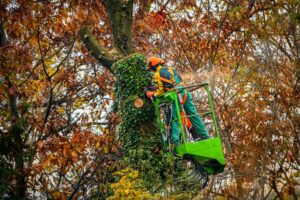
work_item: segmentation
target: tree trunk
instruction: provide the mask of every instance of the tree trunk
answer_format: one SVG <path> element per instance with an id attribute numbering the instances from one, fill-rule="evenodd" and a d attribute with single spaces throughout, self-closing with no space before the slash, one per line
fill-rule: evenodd
<path id="1" fill-rule="evenodd" d="M 112 31 L 114 38 L 114 46 L 118 52 L 120 54 L 127 55 L 131 53 L 132 51 L 132 34 L 133 10 L 133 0 L 104 0 L 105 4 L 108 10 L 109 15 L 109 19 L 112 30 Z"/>
<path id="2" fill-rule="evenodd" d="M 117 110 L 121 118 L 121 123 L 117 135 L 117 139 L 121 142 L 125 156 L 129 161 L 131 167 L 139 170 L 151 190 L 155 183 L 161 182 L 160 177 L 163 167 L 163 160 L 161 155 L 162 143 L 161 133 L 156 119 L 154 106 L 149 100 L 145 98 L 144 89 L 151 84 L 152 77 L 146 69 L 146 62 L 144 56 L 140 54 L 131 54 L 132 50 L 132 39 L 131 35 L 132 27 L 133 0 L 104 0 L 105 4 L 108 10 L 110 23 L 114 39 L 114 48 L 117 50 L 112 54 L 98 43 L 85 27 L 79 31 L 80 36 L 85 45 L 94 57 L 101 63 L 111 71 L 116 78 L 115 91 L 116 100 L 114 106 L 116 112 Z M 133 105 L 137 98 L 143 99 L 145 103 L 142 107 L 138 108 Z M 131 55 L 124 57 L 129 54 Z"/>
<path id="3" fill-rule="evenodd" d="M 15 165 L 13 173 L 14 173 L 14 180 L 15 184 L 13 189 L 15 190 L 9 192 L 8 186 L 12 183 L 7 183 L 7 185 L 0 185 L 8 188 L 4 189 L 4 195 L 8 195 L 12 198 L 15 197 L 18 199 L 26 199 L 26 186 L 24 168 L 24 155 L 23 142 L 22 135 L 24 131 L 22 127 L 22 121 L 19 117 L 17 106 L 17 100 L 16 95 L 13 91 L 14 91 L 13 86 L 8 76 L 5 76 L 5 82 L 7 86 L 7 94 L 11 117 L 12 115 L 11 126 L 9 132 L 8 137 L 1 137 L 0 144 L 6 143 L 10 145 L 3 148 L 9 148 L 3 150 L 8 153 L 13 155 Z M 3 24 L 1 22 L 0 27 L 0 48 L 3 48 L 7 42 L 7 38 Z M 3 58 L 1 55 L 1 65 L 0 67 L 4 69 L 6 60 L 4 54 Z M 9 171 L 4 167 L 1 171 Z M 6 192 L 13 194 L 5 194 Z M 7 141 L 1 141 L 3 140 L 9 140 Z M 13 174 L 10 173 L 9 176 Z M 1 150 L 2 153 L 4 152 Z"/>
<path id="4" fill-rule="evenodd" d="M 160 180 L 159 172 L 163 168 L 160 153 L 162 146 L 161 134 L 157 123 L 154 106 L 148 99 L 145 99 L 144 90 L 151 82 L 151 77 L 150 73 L 146 71 L 146 64 L 144 56 L 140 54 L 133 54 L 118 61 L 113 65 L 112 69 L 117 79 L 115 89 L 116 100 L 115 105 L 121 117 L 121 122 L 119 130 L 117 134 L 118 139 L 121 143 L 124 150 L 125 155 L 129 158 L 130 164 L 133 168 L 138 169 L 144 176 L 148 183 L 156 182 Z M 144 98 L 145 104 L 140 108 L 135 107 L 134 103 L 137 98 Z"/>
<path id="5" fill-rule="evenodd" d="M 15 161 L 15 175 L 16 183 L 15 190 L 15 194 L 17 197 L 17 199 L 25 199 L 26 197 L 26 186 L 24 168 L 24 158 L 23 141 L 21 135 L 22 135 L 24 131 L 20 126 L 21 126 L 20 121 L 19 121 L 12 125 L 13 145 L 13 147 L 14 153 L 13 153 Z"/>

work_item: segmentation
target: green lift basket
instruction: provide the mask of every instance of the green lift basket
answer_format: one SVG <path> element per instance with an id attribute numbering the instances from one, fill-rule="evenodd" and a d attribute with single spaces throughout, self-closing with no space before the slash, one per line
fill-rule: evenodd
<path id="1" fill-rule="evenodd" d="M 178 121 L 180 127 L 181 133 L 181 145 L 177 146 L 175 150 L 176 155 L 182 158 L 191 158 L 204 168 L 207 174 L 217 174 L 223 172 L 225 165 L 225 161 L 221 143 L 220 135 L 218 130 L 216 118 L 213 107 L 213 103 L 208 83 L 202 83 L 198 84 L 190 85 L 183 88 L 193 91 L 204 87 L 208 98 L 209 107 L 209 111 L 200 114 L 201 117 L 210 115 L 213 123 L 215 133 L 215 137 L 203 140 L 197 141 L 187 141 L 187 130 L 184 126 L 182 122 L 181 118 L 190 116 L 180 116 L 180 105 L 176 91 L 179 89 L 173 89 L 156 98 L 154 102 L 158 122 L 163 133 L 166 133 L 164 121 L 161 116 L 162 116 L 161 105 L 171 105 L 175 100 L 176 106 L 176 110 L 178 119 L 172 119 Z M 167 136 L 164 134 L 163 136 L 165 141 Z M 167 145 L 171 145 L 170 143 Z"/>

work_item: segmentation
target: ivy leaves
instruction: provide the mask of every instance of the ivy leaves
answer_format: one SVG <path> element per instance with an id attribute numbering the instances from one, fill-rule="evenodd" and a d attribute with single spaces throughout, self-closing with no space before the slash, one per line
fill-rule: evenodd
<path id="1" fill-rule="evenodd" d="M 121 143 L 126 156 L 129 162 L 132 167 L 139 170 L 150 187 L 152 181 L 158 181 L 159 177 L 159 171 L 163 168 L 162 166 L 161 155 L 154 153 L 158 150 L 162 149 L 162 144 L 160 131 L 156 123 L 154 106 L 152 104 L 149 100 L 145 99 L 145 104 L 142 108 L 137 108 L 134 106 L 134 102 L 137 97 L 144 98 L 144 90 L 151 82 L 151 76 L 149 72 L 145 70 L 146 68 L 146 64 L 144 56 L 140 54 L 133 54 L 115 63 L 112 68 L 117 79 L 115 87 L 116 102 L 116 106 L 121 118 L 121 122 L 119 130 L 117 134 L 118 139 Z"/>

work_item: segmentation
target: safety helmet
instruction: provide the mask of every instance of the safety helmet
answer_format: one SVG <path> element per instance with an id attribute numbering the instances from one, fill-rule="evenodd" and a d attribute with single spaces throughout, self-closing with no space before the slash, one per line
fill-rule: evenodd
<path id="1" fill-rule="evenodd" d="M 149 57 L 147 60 L 147 64 L 148 68 L 156 66 L 160 64 L 165 64 L 165 61 L 162 59 L 157 57 L 151 56 L 153 57 Z"/>

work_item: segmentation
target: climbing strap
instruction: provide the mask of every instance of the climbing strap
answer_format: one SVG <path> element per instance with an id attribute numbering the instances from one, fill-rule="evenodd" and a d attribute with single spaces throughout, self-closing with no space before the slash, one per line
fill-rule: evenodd
<path id="1" fill-rule="evenodd" d="M 169 83 L 170 84 L 174 86 L 181 86 L 185 87 L 184 86 L 183 82 L 181 82 L 178 84 L 176 84 L 174 73 L 172 68 L 170 67 L 166 67 L 168 68 L 168 72 L 171 74 L 172 78 L 172 80 L 167 79 L 160 76 L 157 78 L 159 79 L 163 82 Z M 182 99 L 182 95 L 177 91 L 177 93 L 179 97 L 180 101 L 183 104 L 181 105 L 185 105 L 187 98 L 187 92 L 185 88 L 183 89 L 184 91 L 184 95 Z M 166 91 L 168 91 L 172 89 L 173 88 L 165 88 Z"/>
<path id="2" fill-rule="evenodd" d="M 187 98 L 187 91 L 188 90 L 184 89 L 184 94 L 182 98 L 182 94 L 181 96 L 180 92 L 177 91 L 178 96 L 181 104 L 184 105 L 185 105 Z"/>
<path id="3" fill-rule="evenodd" d="M 183 103 L 181 104 L 185 105 L 187 98 L 187 91 L 188 90 L 184 89 L 184 92 Z"/>
<path id="4" fill-rule="evenodd" d="M 158 79 L 160 79 L 162 81 L 173 85 L 175 83 L 173 82 L 172 81 L 165 78 L 159 76 Z"/>
<path id="5" fill-rule="evenodd" d="M 187 117 L 186 113 L 183 108 L 182 111 L 180 113 L 181 119 L 183 126 L 187 128 L 189 131 L 192 127 L 192 124 L 189 118 L 190 117 Z"/>
<path id="6" fill-rule="evenodd" d="M 172 76 L 172 79 L 173 83 L 177 84 L 176 83 L 174 73 L 172 68 L 170 67 L 168 67 L 168 70 Z"/>

